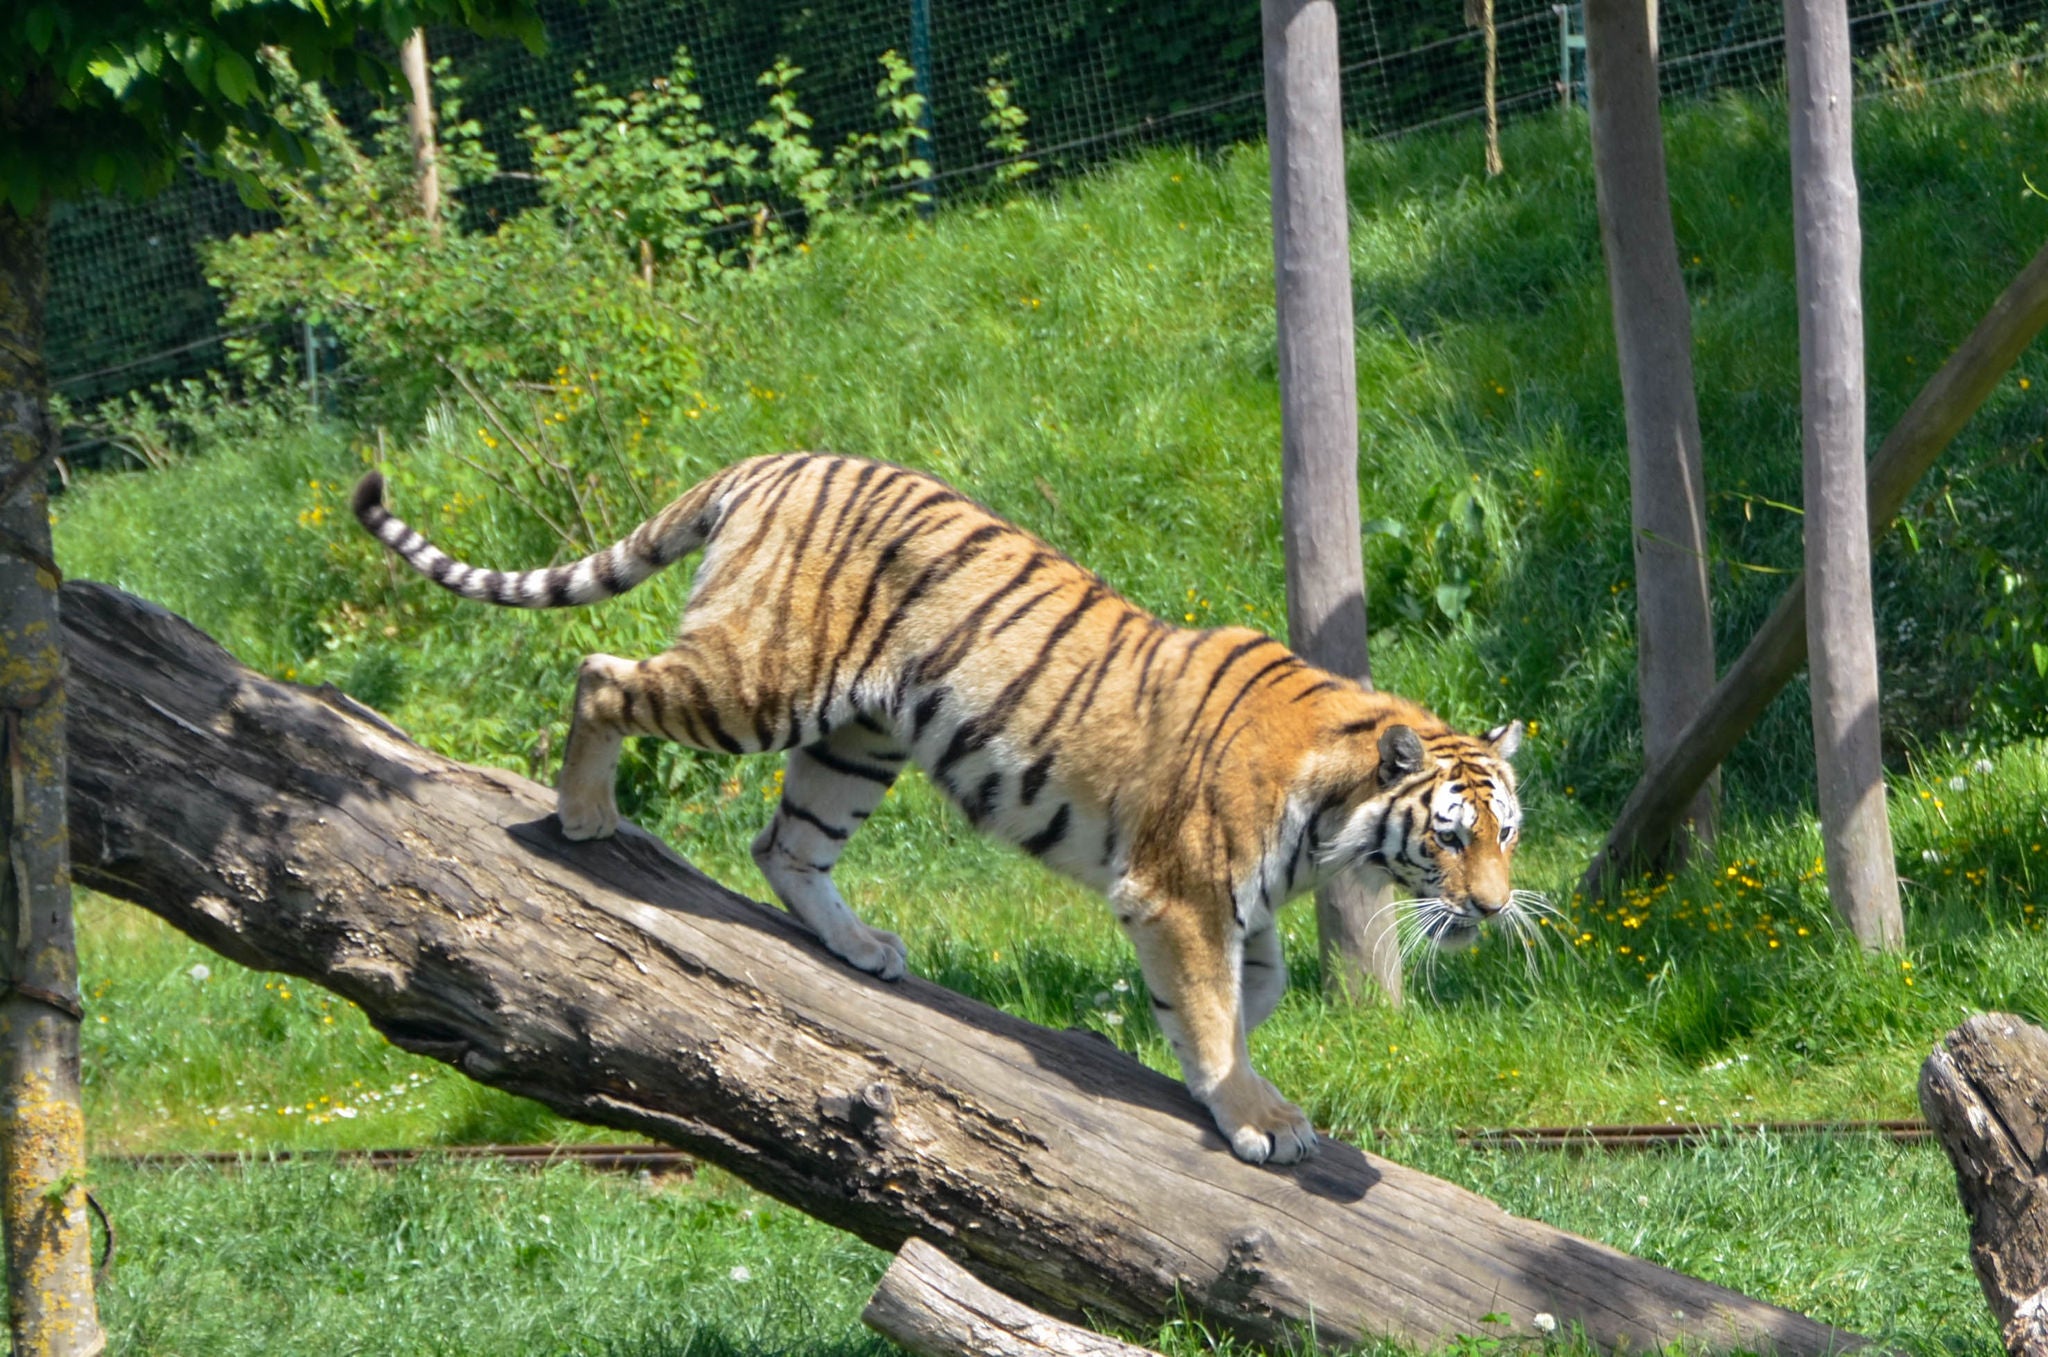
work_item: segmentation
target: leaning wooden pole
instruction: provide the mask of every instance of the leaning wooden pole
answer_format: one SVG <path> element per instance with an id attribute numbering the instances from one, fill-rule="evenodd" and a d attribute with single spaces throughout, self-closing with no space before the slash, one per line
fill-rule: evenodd
<path id="1" fill-rule="evenodd" d="M 1697 793 L 1807 658 L 1806 581 L 1800 575 L 1664 756 L 1634 786 L 1580 885 L 1582 893 L 1593 897 L 1609 882 L 1656 858 L 1677 828 Z M 1869 531 L 1873 542 L 1890 526 L 1908 495 L 2048 322 L 2048 246 L 2044 246 L 2000 295 L 1974 329 L 1925 386 L 1871 459 L 1866 474 Z"/>
<path id="2" fill-rule="evenodd" d="M 1026 1305 L 1151 1327 L 1173 1312 L 1269 1342 L 1305 1329 L 1336 1346 L 1387 1333 L 1432 1348 L 1504 1311 L 1524 1335 L 1541 1312 L 1603 1344 L 1640 1350 L 1672 1343 L 1817 1355 L 1859 1342 L 1853 1335 L 1508 1213 L 1470 1192 L 1336 1142 L 1305 1164 L 1279 1171 L 1234 1160 L 1184 1088 L 1087 1033 L 1045 1030 L 913 977 L 891 985 L 847 969 L 782 912 L 733 895 L 631 825 L 613 842 L 571 845 L 558 835 L 549 791 L 504 771 L 465 766 L 423 750 L 346 698 L 267 680 L 244 668 L 184 621 L 105 587 L 72 584 L 62 599 L 72 683 L 72 835 L 79 880 L 145 906 L 234 960 L 315 980 L 357 1004 L 392 1041 L 584 1121 L 642 1131 L 686 1149 L 813 1215 L 890 1250 L 922 1237 Z"/>
<path id="3" fill-rule="evenodd" d="M 1290 644 L 1311 662 L 1371 686 L 1358 486 L 1358 435 L 1355 356 L 1337 18 L 1333 0 L 1262 0 L 1262 36 L 1271 179 L 1278 372 L 1282 420 L 1282 518 Z M 1377 998 L 1398 1006 L 1402 996 L 1402 972 L 1392 895 L 1344 875 L 1317 891 L 1315 905 L 1325 990 L 1336 998 Z"/>

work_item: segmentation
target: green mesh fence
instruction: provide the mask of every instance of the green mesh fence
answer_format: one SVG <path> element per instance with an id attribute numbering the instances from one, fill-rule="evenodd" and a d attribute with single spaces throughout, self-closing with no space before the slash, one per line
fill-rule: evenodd
<path id="1" fill-rule="evenodd" d="M 469 191 L 463 206 L 473 225 L 532 202 L 530 182 L 523 179 L 522 107 L 551 127 L 572 122 L 575 74 L 624 89 L 666 71 L 677 46 L 691 49 L 709 113 L 723 126 L 742 127 L 762 110 L 755 78 L 783 55 L 805 69 L 797 88 L 823 145 L 872 122 L 878 55 L 892 48 L 913 62 L 928 100 L 935 190 L 941 194 L 988 174 L 983 84 L 1000 79 L 1027 112 L 1032 156 L 1056 175 L 1153 141 L 1219 145 L 1264 134 L 1257 0 L 779 0 L 677 4 L 638 0 L 543 4 L 551 48 L 538 59 L 517 44 L 430 32 L 430 53 L 450 57 L 463 80 L 466 114 L 482 121 L 506 174 Z M 77 404 L 221 364 L 223 331 L 195 249 L 200 242 L 266 225 L 225 187 L 192 177 L 150 204 L 96 200 L 59 207 L 52 220 L 49 352 L 56 387 Z M 1338 0 L 1346 118 L 1357 133 L 1378 138 L 1482 117 L 1485 47 L 1458 0 Z M 2048 55 L 2048 0 L 1849 0 L 1859 82 L 1867 95 L 2004 69 L 2020 80 Z M 1729 88 L 1770 88 L 1782 80 L 1782 11 L 1778 0 L 1665 0 L 1659 22 L 1666 97 L 1691 99 Z M 1584 101 L 1585 68 L 1578 7 L 1541 0 L 1497 0 L 1497 106 L 1504 119 Z"/>

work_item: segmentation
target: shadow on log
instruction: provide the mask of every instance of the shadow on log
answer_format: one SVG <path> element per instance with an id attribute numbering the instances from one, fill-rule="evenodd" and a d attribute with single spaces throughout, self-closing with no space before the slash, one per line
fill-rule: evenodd
<path id="1" fill-rule="evenodd" d="M 1651 1349 L 1677 1339 L 1802 1357 L 1858 1344 L 1854 1335 L 1507 1213 L 1478 1195 L 1340 1144 L 1284 1172 L 1237 1162 L 1184 1089 L 1088 1034 L 1045 1030 L 913 977 L 893 986 L 853 971 L 823 951 L 791 917 L 720 888 L 651 836 L 627 826 L 613 842 L 569 845 L 556 832 L 550 791 L 507 772 L 462 765 L 425 751 L 348 698 L 268 680 L 246 669 L 183 620 L 103 586 L 67 584 L 62 601 L 71 668 L 73 856 L 81 883 L 140 904 L 235 961 L 312 979 L 359 1005 L 393 1042 L 580 1120 L 648 1133 L 723 1166 L 762 1190 L 888 1250 L 922 1237 L 1019 1301 L 1062 1315 L 1094 1314 L 1144 1328 L 1179 1310 L 1260 1341 L 1307 1327 L 1333 1345 L 1387 1333 L 1425 1346 L 1482 1330 L 1482 1315 L 1505 1311 L 1523 1334 L 1541 1311 L 1607 1345 Z"/>

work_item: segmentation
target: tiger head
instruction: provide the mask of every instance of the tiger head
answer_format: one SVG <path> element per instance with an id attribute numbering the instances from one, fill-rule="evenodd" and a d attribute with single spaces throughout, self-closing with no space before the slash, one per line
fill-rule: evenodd
<path id="1" fill-rule="evenodd" d="M 1442 949 L 1470 946 L 1481 924 L 1499 915 L 1514 923 L 1521 894 L 1511 887 L 1510 868 L 1522 819 L 1511 760 L 1524 730 L 1518 720 L 1475 737 L 1444 729 L 1424 736 L 1407 724 L 1388 725 L 1377 736 L 1378 767 L 1369 775 L 1332 846 L 1335 857 L 1381 870 L 1415 897 L 1413 905 L 1422 935 Z"/>

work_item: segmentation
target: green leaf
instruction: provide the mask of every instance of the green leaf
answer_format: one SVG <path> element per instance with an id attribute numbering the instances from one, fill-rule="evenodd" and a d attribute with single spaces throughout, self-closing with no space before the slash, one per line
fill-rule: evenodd
<path id="1" fill-rule="evenodd" d="M 1435 589 L 1435 602 L 1446 617 L 1454 621 L 1462 615 L 1473 590 L 1469 584 L 1455 583 L 1444 583 Z"/>
<path id="2" fill-rule="evenodd" d="M 47 53 L 57 25 L 57 14 L 53 7 L 46 5 L 37 5 L 27 12 L 24 22 L 28 42 L 38 56 Z"/>
<path id="3" fill-rule="evenodd" d="M 222 96 L 237 106 L 244 105 L 257 91 L 256 75 L 248 60 L 232 48 L 219 47 L 214 62 L 214 80 Z"/>
<path id="4" fill-rule="evenodd" d="M 208 96 L 213 92 L 213 72 L 215 61 L 215 46 L 201 38 L 194 37 L 186 45 L 180 57 L 180 63 L 194 90 L 203 97 Z"/>
<path id="5" fill-rule="evenodd" d="M 2039 675 L 2044 678 L 2048 678 L 2048 644 L 2037 642 L 2031 644 L 2031 652 Z"/>
<path id="6" fill-rule="evenodd" d="M 1363 525 L 1362 536 L 1384 535 L 1396 538 L 1404 537 L 1407 531 L 1405 525 L 1399 520 L 1384 517 L 1371 520 Z"/>

